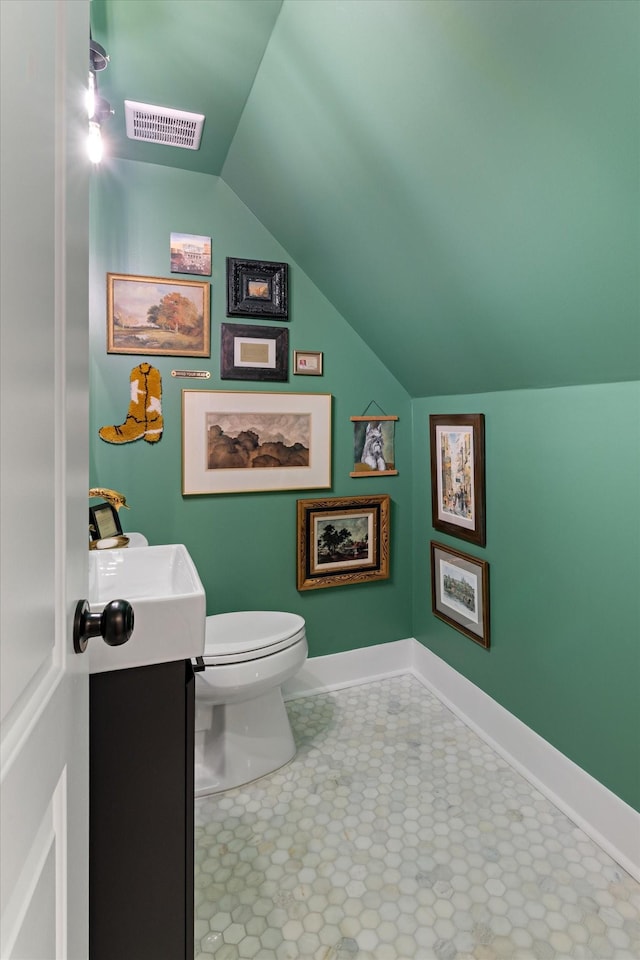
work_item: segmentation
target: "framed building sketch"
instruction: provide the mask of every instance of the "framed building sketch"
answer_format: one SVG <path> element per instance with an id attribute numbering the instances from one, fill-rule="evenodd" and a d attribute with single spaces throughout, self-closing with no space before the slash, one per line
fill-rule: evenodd
<path id="1" fill-rule="evenodd" d="M 490 647 L 489 616 L 489 566 L 486 561 L 461 552 L 443 544 L 431 541 L 431 576 L 432 610 L 434 615 L 485 648 Z"/>
<path id="2" fill-rule="evenodd" d="M 211 238 L 198 235 L 170 232 L 170 268 L 172 273 L 194 274 L 206 276 L 210 276 L 212 271 Z"/>
<path id="3" fill-rule="evenodd" d="M 481 546 L 486 545 L 485 508 L 485 469 L 484 414 L 430 415 L 431 492 L 433 528 Z"/>

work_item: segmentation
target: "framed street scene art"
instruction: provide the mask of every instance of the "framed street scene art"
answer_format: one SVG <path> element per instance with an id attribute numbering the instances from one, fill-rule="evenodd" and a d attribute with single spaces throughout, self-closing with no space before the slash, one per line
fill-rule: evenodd
<path id="1" fill-rule="evenodd" d="M 484 547 L 486 542 L 485 515 L 485 465 L 484 442 L 484 414 L 457 415 L 430 415 L 430 428 L 432 525 L 437 530 Z"/>

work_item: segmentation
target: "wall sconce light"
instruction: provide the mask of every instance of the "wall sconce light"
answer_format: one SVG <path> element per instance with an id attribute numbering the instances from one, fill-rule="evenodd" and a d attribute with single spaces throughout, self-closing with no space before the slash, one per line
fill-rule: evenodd
<path id="1" fill-rule="evenodd" d="M 87 152 L 92 163 L 97 164 L 101 162 L 103 154 L 103 148 L 101 126 L 105 119 L 114 113 L 108 101 L 99 95 L 97 78 L 96 74 L 107 67 L 109 59 L 103 47 L 95 41 L 90 40 L 88 89 L 87 91 L 86 102 L 89 125 L 89 129 L 87 141 Z"/>

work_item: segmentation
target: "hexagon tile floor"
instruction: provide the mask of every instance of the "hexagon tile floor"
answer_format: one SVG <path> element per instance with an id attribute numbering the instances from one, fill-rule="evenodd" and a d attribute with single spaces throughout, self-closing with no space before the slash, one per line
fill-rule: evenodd
<path id="1" fill-rule="evenodd" d="M 298 747 L 297 758 L 280 770 L 250 785 L 196 801 L 196 960 L 410 960 L 539 960 L 593 958 L 640 960 L 640 885 L 419 683 L 408 675 L 288 702 L 288 708 Z"/>

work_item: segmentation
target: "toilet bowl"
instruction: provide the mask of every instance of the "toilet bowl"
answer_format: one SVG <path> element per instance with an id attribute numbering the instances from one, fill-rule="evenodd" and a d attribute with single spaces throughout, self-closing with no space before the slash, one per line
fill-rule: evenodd
<path id="1" fill-rule="evenodd" d="M 295 614 L 272 611 L 241 611 L 206 617 L 205 647 L 203 657 L 205 669 L 196 673 L 195 701 L 195 796 L 199 797 L 231 789 L 271 773 L 292 759 L 296 749 L 280 686 L 301 668 L 308 655 L 304 618 Z"/>

